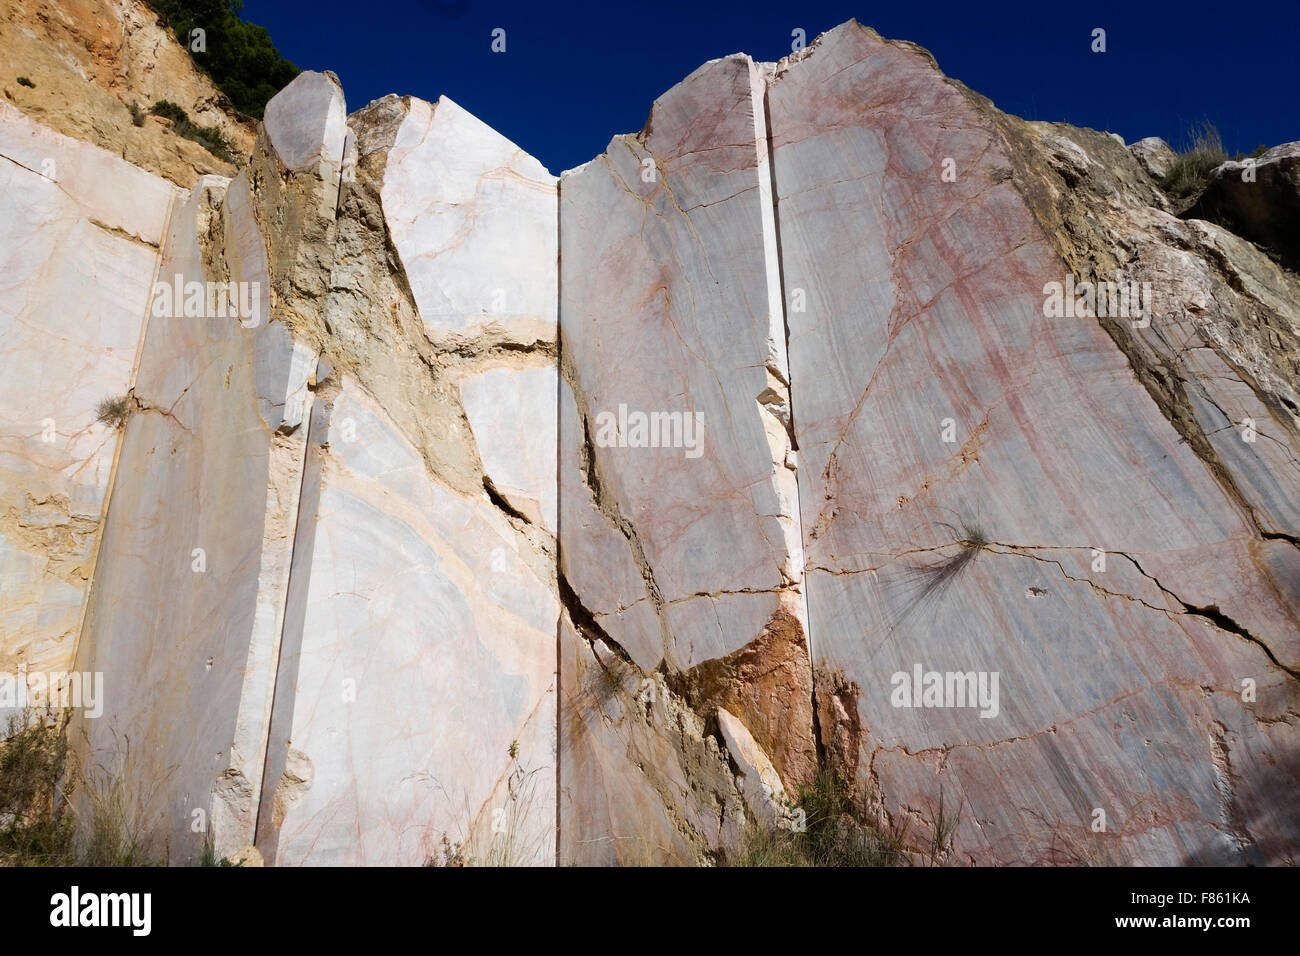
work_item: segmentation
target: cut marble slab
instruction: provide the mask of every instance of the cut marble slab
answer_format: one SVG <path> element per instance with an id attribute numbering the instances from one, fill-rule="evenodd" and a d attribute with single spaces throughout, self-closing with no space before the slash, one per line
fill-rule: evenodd
<path id="1" fill-rule="evenodd" d="M 500 495 L 531 522 L 539 524 L 552 534 L 556 531 L 557 495 L 556 464 L 558 427 L 557 416 L 557 371 L 554 363 L 526 368 L 505 366 L 486 368 L 464 378 L 459 385 L 462 400 L 486 474 Z"/>
<path id="2" fill-rule="evenodd" d="M 554 725 L 555 631 L 559 605 L 550 582 L 539 578 L 519 551 L 527 546 L 499 510 L 484 501 L 464 499 L 432 480 L 420 455 L 360 388 L 345 375 L 336 393 L 315 402 L 262 802 L 258 847 L 275 864 L 421 864 L 438 853 L 444 835 L 454 845 L 469 841 L 482 817 L 507 826 L 474 845 L 490 856 L 494 837 L 526 831 L 524 862 L 538 862 L 554 851 L 554 788 L 535 787 L 526 806 L 503 802 L 498 783 L 513 770 L 512 743 L 548 747 L 542 728 Z M 522 767 L 554 775 L 554 752 L 518 752 Z"/>
<path id="3" fill-rule="evenodd" d="M 388 152 L 382 194 L 384 214 L 428 335 L 438 343 L 485 335 L 511 342 L 555 341 L 557 282 L 556 179 L 535 159 L 443 95 L 436 104 L 407 97 L 407 113 Z"/>
<path id="4" fill-rule="evenodd" d="M 189 315 L 175 302 L 169 314 L 150 314 L 114 484 L 114 492 L 78 656 L 78 669 L 104 674 L 105 706 L 102 717 L 75 722 L 71 738 L 83 765 L 121 776 L 139 815 L 144 851 L 174 862 L 193 862 L 208 841 L 221 853 L 252 843 L 304 453 L 303 435 L 285 424 L 305 412 L 304 348 L 275 320 L 248 327 L 237 316 Z M 265 281 L 263 242 L 244 199 L 244 183 L 203 176 L 173 216 L 159 274 L 185 283 L 206 281 L 200 237 L 225 229 L 234 281 Z"/>
<path id="5" fill-rule="evenodd" d="M 342 90 L 335 75 L 308 70 L 303 72 L 267 103 L 263 126 L 278 157 L 288 170 L 299 171 L 320 164 L 334 164 L 336 175 L 343 156 L 346 133 L 346 107 Z"/>
<path id="6" fill-rule="evenodd" d="M 71 669 L 120 433 L 112 424 L 98 421 L 97 405 L 104 400 L 120 400 L 129 392 L 159 256 L 158 246 L 175 192 L 174 188 L 99 148 L 65 137 L 33 122 L 8 104 L 0 102 L 0 255 L 0 581 L 0 674 L 15 674 L 21 666 L 33 674 L 57 674 Z"/>
<path id="7" fill-rule="evenodd" d="M 1188 611 L 1183 602 L 1254 614 L 1268 643 L 1284 650 L 1291 619 L 1250 555 L 1260 545 L 1254 530 L 1135 378 L 1126 358 L 1096 319 L 1045 319 L 1043 287 L 1068 272 L 1017 187 L 990 107 L 941 75 L 923 52 L 850 22 L 774 68 L 768 96 L 798 441 L 813 656 L 859 688 L 858 782 L 889 807 L 963 807 L 955 842 L 964 861 L 1037 861 L 1056 837 L 1068 836 L 1096 857 L 1206 863 L 1264 859 L 1248 835 L 1264 804 L 1225 810 L 1217 736 L 1229 735 L 1257 753 L 1232 768 L 1246 790 L 1270 792 L 1287 784 L 1270 766 L 1282 758 L 1263 728 L 1295 705 L 1294 683 L 1248 640 Z M 999 707 L 913 707 L 896 691 L 916 669 L 999 677 Z M 1242 706 L 1241 679 L 1269 685 L 1257 704 Z M 1096 809 L 1109 816 L 1112 838 L 1087 839 Z M 1224 812 L 1244 814 L 1228 835 L 1219 828 Z"/>
<path id="8" fill-rule="evenodd" d="M 662 660 L 683 670 L 754 641 L 764 622 L 761 615 L 742 615 L 735 626 L 719 626 L 712 597 L 770 607 L 775 591 L 799 586 L 800 546 L 794 474 L 784 466 L 789 448 L 784 342 L 762 104 L 763 82 L 748 57 L 736 56 L 706 64 L 656 102 L 643 135 L 616 137 L 602 157 L 564 176 L 561 183 L 561 335 L 564 374 L 575 399 L 576 420 L 561 419 L 561 447 L 565 461 L 579 453 L 590 496 L 627 543 L 602 533 L 611 553 L 569 565 L 575 594 L 584 599 L 590 578 L 624 562 L 629 543 L 642 580 L 603 580 L 594 611 L 611 634 L 621 626 L 611 620 L 646 601 L 658 620 L 660 647 L 638 647 L 637 664 L 651 670 Z M 580 493 L 561 501 L 563 529 L 570 508 L 579 527 L 591 502 Z M 584 540 L 574 546 L 589 551 L 602 545 Z"/>

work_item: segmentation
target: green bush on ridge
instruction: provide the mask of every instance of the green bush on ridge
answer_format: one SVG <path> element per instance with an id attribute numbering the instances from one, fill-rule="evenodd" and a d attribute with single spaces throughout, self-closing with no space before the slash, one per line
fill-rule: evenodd
<path id="1" fill-rule="evenodd" d="M 238 111 L 261 120 L 267 102 L 301 71 L 278 52 L 265 28 L 245 21 L 239 16 L 243 0 L 147 0 L 174 30 L 179 42 L 189 51 L 193 60 L 230 99 Z M 191 30 L 204 30 L 204 50 L 191 49 Z"/>

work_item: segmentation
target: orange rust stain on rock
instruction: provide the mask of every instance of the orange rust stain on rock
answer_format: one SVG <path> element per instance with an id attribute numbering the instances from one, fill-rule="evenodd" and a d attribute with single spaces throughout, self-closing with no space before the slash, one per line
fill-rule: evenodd
<path id="1" fill-rule="evenodd" d="M 781 606 L 755 639 L 730 655 L 698 665 L 678 678 L 683 695 L 697 713 L 711 718 L 719 706 L 738 716 L 772 761 L 785 786 L 792 791 L 814 780 L 818 766 L 818 750 L 814 732 L 812 671 L 804 627 L 792 612 Z"/>

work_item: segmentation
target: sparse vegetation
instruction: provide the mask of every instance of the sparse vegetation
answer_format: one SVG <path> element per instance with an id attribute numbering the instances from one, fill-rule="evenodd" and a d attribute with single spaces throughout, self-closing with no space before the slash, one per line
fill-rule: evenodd
<path id="1" fill-rule="evenodd" d="M 68 803 L 71 795 L 60 787 L 68 760 L 67 742 L 54 718 L 40 719 L 27 711 L 9 715 L 0 744 L 0 864 L 19 866 L 66 865 L 73 863 L 74 821 Z"/>
<path id="2" fill-rule="evenodd" d="M 132 867 L 160 865 L 161 861 L 150 858 L 143 848 L 143 834 L 133 818 L 132 807 L 120 778 L 110 775 L 101 768 L 91 775 L 86 787 L 89 806 L 90 822 L 84 842 L 79 848 L 77 861 L 79 865 L 101 867 Z"/>
<path id="3" fill-rule="evenodd" d="M 894 587 L 898 587 L 901 611 L 890 628 L 895 631 L 919 611 L 932 607 L 957 580 L 965 573 L 992 542 L 989 535 L 979 521 L 972 518 L 958 518 L 956 523 L 942 522 L 937 525 L 952 539 L 950 547 L 955 546 L 955 551 L 930 562 L 905 566 Z"/>
<path id="4" fill-rule="evenodd" d="M 604 668 L 601 673 L 601 681 L 605 690 L 612 695 L 622 688 L 623 680 L 623 674 L 616 666 Z"/>
<path id="5" fill-rule="evenodd" d="M 187 112 L 178 104 L 164 99 L 154 103 L 150 110 L 151 113 L 170 120 L 174 123 L 188 122 Z"/>
<path id="6" fill-rule="evenodd" d="M 115 429 L 122 427 L 130 415 L 130 396 L 104 398 L 96 406 L 96 420 Z"/>
<path id="7" fill-rule="evenodd" d="M 16 80 L 19 85 L 30 88 L 35 88 L 36 84 L 26 76 L 18 76 Z"/>
<path id="8" fill-rule="evenodd" d="M 1258 158 L 1268 151 L 1269 147 L 1264 144 L 1259 144 L 1250 154 L 1246 154 L 1239 152 L 1232 157 L 1233 161 L 1240 162 L 1247 158 Z"/>
<path id="9" fill-rule="evenodd" d="M 527 768 L 520 761 L 520 745 L 513 739 L 507 751 L 510 761 L 503 802 L 492 804 L 482 810 L 489 816 L 476 822 L 471 820 L 464 828 L 465 837 L 460 840 L 451 840 L 446 833 L 441 835 L 439 848 L 425 859 L 424 867 L 494 866 L 499 867 L 528 866 L 539 862 L 538 852 L 545 833 L 545 827 L 533 828 L 536 815 L 538 774 L 545 768 Z M 478 830 L 485 823 L 488 831 L 480 836 Z"/>
<path id="10" fill-rule="evenodd" d="M 907 862 L 902 833 L 886 835 L 865 823 L 854 813 L 850 792 L 837 771 L 823 768 L 810 786 L 801 787 L 795 804 L 803 813 L 803 829 L 773 829 L 757 826 L 750 829 L 741 845 L 725 858 L 725 865 L 740 867 L 868 867 L 901 865 Z"/>
<path id="11" fill-rule="evenodd" d="M 10 715 L 0 737 L 0 866 L 150 866 L 162 864 L 144 851 L 144 828 L 123 783 L 123 776 L 100 767 L 85 773 L 71 758 L 65 733 L 66 717 L 50 712 L 38 713 L 29 709 Z M 79 793 L 87 815 L 79 828 L 73 797 Z"/>
<path id="12" fill-rule="evenodd" d="M 932 564 L 915 569 L 923 584 L 917 601 L 922 602 L 936 596 L 944 590 L 967 569 L 974 560 L 990 543 L 990 539 L 982 527 L 975 521 L 963 521 L 958 526 L 943 522 L 940 526 L 953 537 L 958 550 L 952 555 Z"/>
<path id="13" fill-rule="evenodd" d="M 928 831 L 916 846 L 910 844 L 907 823 L 885 832 L 862 818 L 855 808 L 851 791 L 835 768 L 823 768 L 810 786 L 801 787 L 795 806 L 804 813 L 803 830 L 752 827 L 739 848 L 725 857 L 724 865 L 740 867 L 877 867 L 945 864 L 951 856 L 952 837 L 960 821 L 960 813 L 948 813 L 941 790 L 937 808 L 928 814 L 923 821 Z"/>
<path id="14" fill-rule="evenodd" d="M 278 52 L 265 28 L 245 22 L 238 14 L 243 5 L 241 0 L 148 0 L 152 6 L 173 29 L 178 40 L 194 61 L 230 99 L 238 111 L 261 120 L 267 102 L 301 71 Z M 203 30 L 203 49 L 194 49 L 192 30 Z"/>
<path id="15" fill-rule="evenodd" d="M 533 807 L 536 802 L 536 778 L 541 768 L 528 769 L 520 763 L 518 741 L 513 741 L 509 749 L 511 763 L 507 781 L 505 806 L 492 808 L 492 835 L 484 865 L 504 867 L 531 865 L 534 861 L 536 846 L 530 840 L 525 828 L 531 819 Z"/>
<path id="16" fill-rule="evenodd" d="M 468 865 L 468 861 L 462 850 L 462 844 L 458 842 L 454 843 L 444 833 L 441 837 L 439 850 L 427 859 L 424 866 L 429 867 L 463 867 Z"/>
<path id="17" fill-rule="evenodd" d="M 204 842 L 198 862 L 198 867 L 238 867 L 239 865 L 228 858 L 218 856 L 213 843 L 210 838 Z"/>
<path id="18" fill-rule="evenodd" d="M 1162 189 L 1179 198 L 1199 193 L 1209 181 L 1210 175 L 1215 168 L 1228 159 L 1223 147 L 1221 136 L 1214 125 L 1206 121 L 1191 130 L 1188 139 L 1188 147 L 1176 157 L 1161 182 Z"/>
<path id="19" fill-rule="evenodd" d="M 219 128 L 201 126 L 191 121 L 183 107 L 169 100 L 160 100 L 151 107 L 150 112 L 171 121 L 173 130 L 179 135 L 203 146 L 214 155 L 227 162 L 234 163 L 235 159 L 231 151 L 231 143 Z"/>

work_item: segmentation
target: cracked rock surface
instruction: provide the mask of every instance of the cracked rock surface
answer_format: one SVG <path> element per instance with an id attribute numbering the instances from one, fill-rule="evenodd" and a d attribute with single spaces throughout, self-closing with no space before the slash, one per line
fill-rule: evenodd
<path id="1" fill-rule="evenodd" d="M 1300 838 L 1300 282 L 1275 213 L 1293 201 L 1295 143 L 1264 153 L 1250 182 L 1229 162 L 1186 210 L 1160 190 L 1172 153 L 1164 143 L 1015 118 L 943 75 L 926 52 L 850 21 L 777 64 L 739 54 L 708 62 L 654 102 L 644 129 L 559 177 L 450 100 L 387 96 L 349 114 L 333 74 L 305 72 L 269 104 L 245 168 L 176 186 L 0 104 L 1 258 L 0 447 L 0 670 L 103 672 L 104 715 L 72 722 L 74 750 L 120 777 L 153 850 L 175 863 L 251 847 L 269 864 L 720 864 L 758 827 L 783 826 L 802 788 L 834 772 L 865 821 L 922 837 L 939 804 L 958 814 L 946 858 L 958 863 L 1294 864 Z M 1119 315 L 1104 294 L 1052 313 L 1048 289 L 1100 282 L 1138 289 Z M 157 289 L 241 289 L 252 315 L 228 315 Z M 124 395 L 125 424 L 96 422 L 97 401 Z"/>

